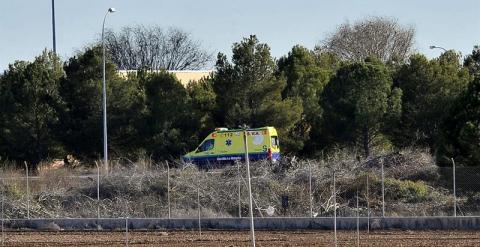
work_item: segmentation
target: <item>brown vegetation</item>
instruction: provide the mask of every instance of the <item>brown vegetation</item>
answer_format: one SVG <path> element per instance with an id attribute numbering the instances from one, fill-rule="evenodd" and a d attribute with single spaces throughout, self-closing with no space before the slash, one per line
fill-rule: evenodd
<path id="1" fill-rule="evenodd" d="M 83 217 L 97 217 L 97 209 L 102 217 L 168 217 L 168 197 L 170 201 L 170 217 L 197 217 L 197 187 L 199 192 L 202 217 L 237 217 L 240 202 L 241 213 L 245 217 L 248 211 L 248 201 L 244 164 L 230 166 L 220 169 L 200 170 L 194 165 L 171 163 L 168 172 L 165 163 L 156 164 L 149 160 L 142 160 L 137 162 L 123 161 L 115 161 L 109 171 L 100 168 L 99 197 L 101 201 L 97 201 L 97 169 L 83 168 L 67 168 L 42 170 L 35 176 L 29 177 L 29 189 L 27 194 L 25 172 L 13 169 L 5 170 L 2 189 L 5 196 L 5 218 L 26 218 L 28 207 L 32 218 Z M 428 153 L 415 150 L 407 150 L 397 153 L 390 153 L 379 155 L 367 160 L 358 160 L 354 153 L 340 152 L 323 160 L 301 160 L 294 158 L 285 158 L 280 163 L 272 164 L 266 161 L 255 162 L 251 163 L 252 185 L 255 216 L 264 218 L 267 207 L 275 208 L 274 216 L 310 216 L 309 176 L 311 168 L 312 186 L 312 211 L 317 216 L 332 216 L 334 207 L 333 192 L 333 172 L 335 167 L 338 216 L 356 216 L 356 193 L 359 193 L 360 214 L 365 215 L 380 216 L 382 211 L 381 164 L 384 165 L 385 179 L 386 216 L 410 216 L 451 215 L 453 208 L 453 197 L 450 190 L 449 173 L 436 167 L 432 158 Z M 469 193 L 459 193 L 459 212 L 467 214 L 478 211 L 475 200 L 467 200 Z M 289 196 L 289 207 L 283 211 L 281 200 L 282 196 Z M 170 177 L 168 189 L 167 173 Z M 238 168 L 242 173 L 238 176 Z M 240 185 L 240 201 L 238 193 Z M 367 178 L 369 186 L 367 191 Z"/>

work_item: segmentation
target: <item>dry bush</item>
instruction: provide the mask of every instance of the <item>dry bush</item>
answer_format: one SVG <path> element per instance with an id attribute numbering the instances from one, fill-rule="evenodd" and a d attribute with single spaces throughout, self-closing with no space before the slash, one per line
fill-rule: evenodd
<path id="1" fill-rule="evenodd" d="M 433 156 L 426 150 L 419 150 L 405 149 L 400 152 L 396 152 L 379 155 L 361 164 L 362 170 L 374 170 L 379 172 L 383 163 L 385 172 L 389 177 L 393 177 L 399 179 L 422 180 L 430 181 L 439 179 L 438 167 L 436 165 Z"/>
<path id="2" fill-rule="evenodd" d="M 293 156 L 273 164 L 267 161 L 251 162 L 252 192 L 255 216 L 266 216 L 265 210 L 269 207 L 276 208 L 274 216 L 310 216 L 310 199 L 316 216 L 332 216 L 335 205 L 333 198 L 333 174 L 335 170 L 338 216 L 355 216 L 357 190 L 360 198 L 360 210 L 363 215 L 366 211 L 367 201 L 366 179 L 369 178 L 368 202 L 373 215 L 381 215 L 381 191 L 380 168 L 383 161 L 385 171 L 387 199 L 387 209 L 390 215 L 447 215 L 451 210 L 452 200 L 448 190 L 432 184 L 439 176 L 431 154 L 417 150 L 406 150 L 401 152 L 380 154 L 370 159 L 360 160 L 354 152 L 341 151 L 325 156 L 325 160 L 301 160 Z M 165 163 L 155 163 L 148 158 L 135 162 L 123 159 L 112 161 L 108 171 L 100 166 L 100 201 L 97 203 L 97 169 L 94 165 L 86 168 L 72 169 L 67 168 L 40 172 L 36 178 L 30 181 L 30 217 L 97 217 L 97 208 L 101 217 L 168 217 L 168 204 L 167 171 Z M 170 162 L 170 208 L 172 217 L 198 217 L 197 193 L 199 193 L 202 217 L 238 217 L 239 202 L 242 216 L 248 215 L 248 198 L 246 169 L 244 163 L 218 169 L 202 170 L 193 165 Z M 12 179 L 4 182 L 2 189 L 6 196 L 5 205 L 8 218 L 26 218 L 26 205 L 27 199 L 24 180 L 21 171 L 12 170 L 7 172 Z M 289 196 L 289 207 L 287 211 L 282 211 L 282 196 Z M 312 199 L 309 193 L 310 173 L 312 184 Z M 240 183 L 240 199 L 238 193 Z M 465 202 L 462 206 L 467 209 Z"/>

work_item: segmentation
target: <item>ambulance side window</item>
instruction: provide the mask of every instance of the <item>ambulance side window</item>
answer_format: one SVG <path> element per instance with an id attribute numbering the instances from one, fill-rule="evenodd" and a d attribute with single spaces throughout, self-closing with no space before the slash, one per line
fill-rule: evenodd
<path id="1" fill-rule="evenodd" d="M 279 144 L 278 137 L 276 136 L 272 136 L 271 138 L 271 142 L 273 146 L 279 146 Z"/>
<path id="2" fill-rule="evenodd" d="M 216 140 L 212 139 L 207 139 L 209 140 L 205 140 L 198 149 L 197 152 L 202 152 L 212 150 L 214 147 L 214 141 Z"/>

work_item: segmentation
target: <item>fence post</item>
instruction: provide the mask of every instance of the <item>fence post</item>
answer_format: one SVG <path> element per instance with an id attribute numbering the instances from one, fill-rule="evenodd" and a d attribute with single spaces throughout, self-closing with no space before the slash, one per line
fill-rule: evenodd
<path id="1" fill-rule="evenodd" d="M 29 187 L 29 177 L 28 166 L 26 161 L 24 161 L 24 163 L 26 170 L 26 188 L 27 192 L 26 190 L 27 196 L 27 219 L 30 219 L 30 214 L 29 210 L 30 208 L 30 204 Z"/>
<path id="2" fill-rule="evenodd" d="M 456 167 L 455 162 L 453 158 L 451 158 L 453 169 L 453 188 L 454 204 L 454 217 L 458 216 L 457 215 L 457 206 L 456 189 Z"/>
<path id="3" fill-rule="evenodd" d="M 312 219 L 313 215 L 313 205 L 312 188 L 312 177 L 311 162 L 308 160 L 307 160 L 309 168 L 309 191 L 310 207 L 310 216 Z"/>
<path id="4" fill-rule="evenodd" d="M 1 210 L 1 224 L 2 238 L 1 243 L 2 241 L 2 247 L 4 246 L 4 238 L 5 240 L 4 231 L 4 206 L 5 194 L 4 192 L 5 188 L 4 181 L 3 177 L 1 178 L 2 184 L 1 182 L 2 188 L 2 193 Z"/>
<path id="5" fill-rule="evenodd" d="M 125 203 L 125 245 L 128 247 L 129 245 L 129 238 L 128 227 L 129 229 L 128 224 L 128 200 L 126 200 Z"/>
<path id="6" fill-rule="evenodd" d="M 198 222 L 199 236 L 201 236 L 201 212 L 200 197 L 199 186 L 197 186 L 197 200 L 198 216 Z"/>
<path id="7" fill-rule="evenodd" d="M 384 164 L 382 159 L 381 164 L 381 171 L 382 187 L 382 217 L 385 217 L 385 193 L 384 176 Z"/>
<path id="8" fill-rule="evenodd" d="M 356 200 L 356 210 L 357 215 L 356 215 L 357 220 L 356 224 L 357 222 L 357 247 L 361 246 L 360 245 L 360 238 L 359 227 L 360 229 L 359 224 L 359 201 L 358 194 L 359 196 L 358 189 L 357 187 Z"/>
<path id="9" fill-rule="evenodd" d="M 369 173 L 367 173 L 366 184 L 366 192 L 367 208 L 367 232 L 369 235 L 370 227 L 370 215 L 369 198 Z"/>
<path id="10" fill-rule="evenodd" d="M 97 161 L 95 161 L 95 163 L 97 167 L 97 219 L 101 218 L 100 217 L 100 169 L 99 165 Z"/>
<path id="11" fill-rule="evenodd" d="M 125 235 L 126 239 L 125 240 L 125 244 L 127 247 L 129 246 L 129 242 L 128 229 L 128 216 L 126 216 L 125 219 L 125 231 L 126 229 Z"/>
<path id="12" fill-rule="evenodd" d="M 336 195 L 336 186 L 335 188 L 336 178 L 335 169 L 334 167 L 333 174 L 333 195 L 334 213 L 334 246 L 337 247 L 337 228 L 336 224 L 337 218 L 337 212 Z"/>
<path id="13" fill-rule="evenodd" d="M 237 171 L 238 187 L 238 212 L 239 218 L 243 217 L 241 215 L 241 178 L 240 167 L 240 163 L 241 162 L 237 161 Z"/>
<path id="14" fill-rule="evenodd" d="M 168 219 L 172 218 L 171 217 L 171 212 L 170 195 L 170 178 L 169 169 L 169 165 L 168 161 L 166 161 L 167 171 L 167 195 L 168 211 Z"/>

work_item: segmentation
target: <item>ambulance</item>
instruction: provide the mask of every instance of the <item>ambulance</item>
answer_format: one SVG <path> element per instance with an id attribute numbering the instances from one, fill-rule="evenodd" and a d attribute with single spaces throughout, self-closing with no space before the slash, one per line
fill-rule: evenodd
<path id="1" fill-rule="evenodd" d="M 244 133 L 244 130 L 240 129 L 217 128 L 215 131 L 208 135 L 198 147 L 193 151 L 188 153 L 182 157 L 184 162 L 197 164 L 201 166 L 208 165 L 212 165 L 222 163 L 232 163 L 236 160 L 240 161 L 245 160 Z M 256 160 L 267 159 L 276 162 L 280 157 L 280 152 L 279 141 L 276 129 L 273 127 L 264 127 L 260 128 L 250 129 L 246 130 L 249 160 Z"/>

